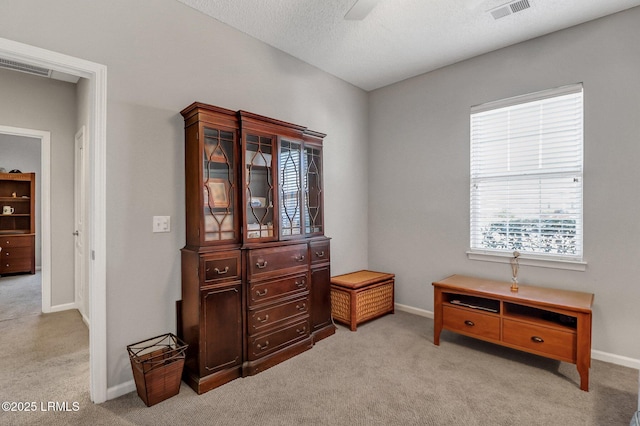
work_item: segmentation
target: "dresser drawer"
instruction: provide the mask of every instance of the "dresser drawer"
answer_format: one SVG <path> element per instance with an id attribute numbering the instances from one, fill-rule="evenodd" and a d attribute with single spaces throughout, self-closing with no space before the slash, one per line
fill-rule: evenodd
<path id="1" fill-rule="evenodd" d="M 488 339 L 496 340 L 500 340 L 500 318 L 498 317 L 448 306 L 443 306 L 443 324 L 444 328 L 461 333 Z"/>
<path id="2" fill-rule="evenodd" d="M 277 330 L 253 336 L 249 336 L 248 343 L 248 359 L 252 361 L 286 347 L 298 341 L 304 340 L 310 336 L 310 324 L 308 318 Z"/>
<path id="3" fill-rule="evenodd" d="M 31 258 L 9 259 L 5 259 L 3 256 L 0 263 L 0 274 L 20 272 L 26 272 L 31 271 L 32 267 L 32 262 Z"/>
<path id="4" fill-rule="evenodd" d="M 33 235 L 28 235 L 24 236 L 0 236 L 0 245 L 3 249 L 3 251 L 8 248 L 13 247 L 29 247 L 33 245 L 34 238 Z"/>
<path id="5" fill-rule="evenodd" d="M 309 302 L 307 297 L 306 297 L 283 303 L 280 303 L 263 308 L 249 311 L 248 320 L 248 330 L 249 334 L 254 334 L 294 319 L 301 315 L 308 315 L 309 311 Z"/>
<path id="6" fill-rule="evenodd" d="M 202 283 L 204 285 L 210 285 L 219 282 L 241 279 L 241 253 L 238 249 L 234 251 L 229 251 L 205 255 L 201 258 L 204 279 Z"/>
<path id="7" fill-rule="evenodd" d="M 249 285 L 249 292 L 248 303 L 249 307 L 265 303 L 272 302 L 278 299 L 303 293 L 309 290 L 308 280 L 306 274 L 301 274 L 281 279 L 274 279 L 266 281 L 252 282 Z"/>
<path id="8" fill-rule="evenodd" d="M 313 242 L 310 243 L 310 251 L 311 263 L 314 264 L 322 263 L 330 261 L 330 243 L 327 239 L 327 241 L 323 241 Z"/>
<path id="9" fill-rule="evenodd" d="M 307 253 L 307 244 L 299 244 L 295 245 L 268 248 L 251 250 L 249 253 L 248 267 L 249 279 L 253 279 L 260 276 L 267 276 L 271 273 L 276 272 L 280 274 L 288 273 L 303 272 L 307 270 L 309 263 Z"/>
<path id="10" fill-rule="evenodd" d="M 3 262 L 23 260 L 30 260 L 32 255 L 32 247 L 11 247 L 9 248 L 3 248 L 0 252 L 0 258 Z"/>
<path id="11" fill-rule="evenodd" d="M 576 358 L 576 333 L 562 331 L 523 322 L 504 319 L 503 326 L 503 341 L 508 344 L 521 347 L 530 352 L 545 354 L 554 358 L 571 362 L 575 362 Z"/>

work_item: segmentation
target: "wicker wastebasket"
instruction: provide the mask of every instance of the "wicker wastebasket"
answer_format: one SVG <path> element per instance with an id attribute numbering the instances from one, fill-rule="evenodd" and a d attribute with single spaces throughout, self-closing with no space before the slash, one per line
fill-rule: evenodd
<path id="1" fill-rule="evenodd" d="M 127 346 L 138 396 L 144 401 L 147 406 L 152 406 L 179 393 L 187 345 L 174 335 L 169 333 Z"/>

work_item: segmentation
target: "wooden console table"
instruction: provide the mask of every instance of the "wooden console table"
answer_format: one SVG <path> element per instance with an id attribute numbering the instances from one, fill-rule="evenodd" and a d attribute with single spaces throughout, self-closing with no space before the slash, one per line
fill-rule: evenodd
<path id="1" fill-rule="evenodd" d="M 511 283 L 488 280 L 458 275 L 454 275 L 434 283 L 434 344 L 439 346 L 441 330 L 444 329 L 508 347 L 575 364 L 580 376 L 580 389 L 588 392 L 589 382 L 589 371 L 591 360 L 591 339 L 593 294 L 587 293 L 521 285 L 517 292 L 510 292 Z"/>

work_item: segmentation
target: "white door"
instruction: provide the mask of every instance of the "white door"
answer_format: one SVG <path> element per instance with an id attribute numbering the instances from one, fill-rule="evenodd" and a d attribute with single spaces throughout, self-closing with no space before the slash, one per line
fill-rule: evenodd
<path id="1" fill-rule="evenodd" d="M 88 306 L 86 270 L 85 251 L 85 220 L 86 216 L 85 203 L 85 178 L 86 174 L 85 165 L 85 128 L 84 126 L 75 134 L 75 157 L 74 190 L 75 194 L 74 198 L 75 244 L 75 256 L 74 263 L 75 273 L 74 277 L 77 306 L 86 323 L 89 319 Z"/>

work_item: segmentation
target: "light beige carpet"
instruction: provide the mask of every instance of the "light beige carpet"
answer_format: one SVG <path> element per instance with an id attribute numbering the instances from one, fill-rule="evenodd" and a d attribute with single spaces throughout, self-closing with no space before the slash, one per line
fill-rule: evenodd
<path id="1" fill-rule="evenodd" d="M 41 275 L 39 271 L 35 275 L 25 274 L 0 277 L 0 321 L 8 319 L 31 315 L 38 315 L 41 311 Z"/>
<path id="2" fill-rule="evenodd" d="M 579 390 L 579 377 L 574 365 L 551 360 L 444 332 L 439 347 L 433 345 L 433 320 L 401 312 L 359 326 L 355 333 L 340 325 L 336 334 L 318 343 L 313 349 L 255 376 L 239 379 L 199 396 L 183 383 L 179 395 L 148 408 L 134 392 L 99 405 L 89 402 L 88 344 L 86 328 L 76 311 L 55 314 L 30 316 L 18 320 L 0 321 L 0 385 L 0 401 L 77 401 L 79 410 L 74 412 L 0 412 L 0 424 L 95 425 L 475 425 L 595 425 L 628 425 L 637 405 L 638 374 L 637 370 L 593 360 L 589 393 Z"/>

